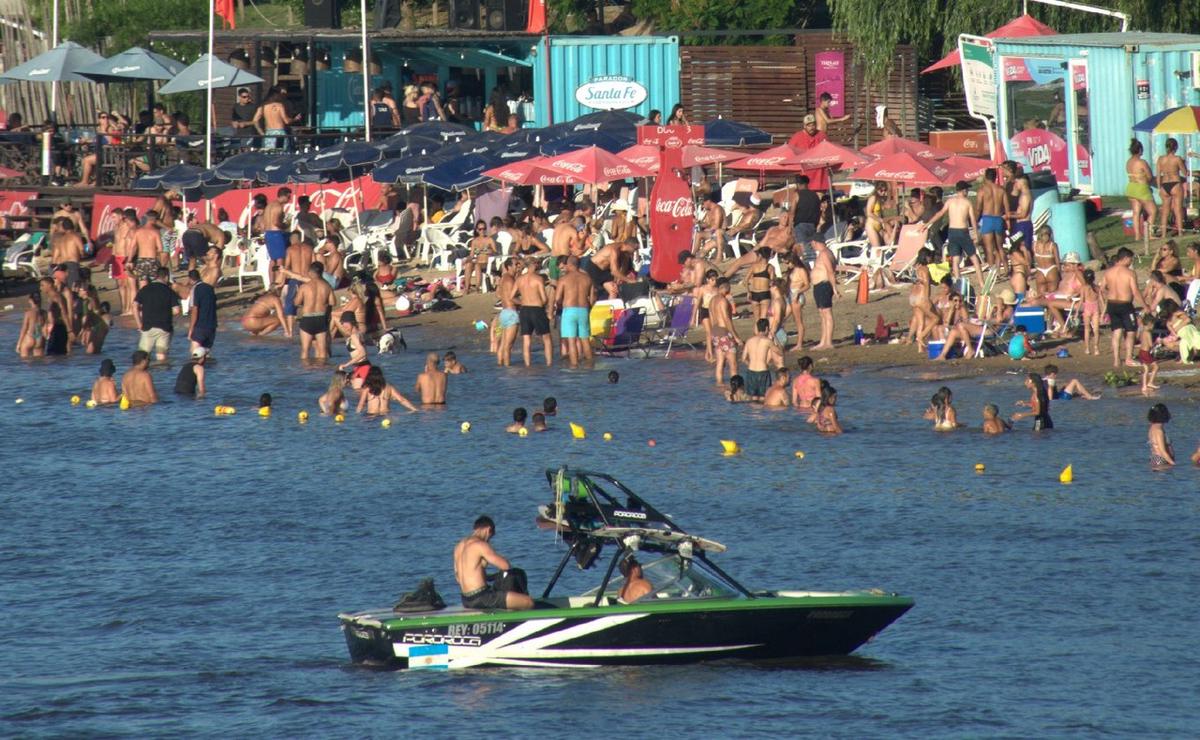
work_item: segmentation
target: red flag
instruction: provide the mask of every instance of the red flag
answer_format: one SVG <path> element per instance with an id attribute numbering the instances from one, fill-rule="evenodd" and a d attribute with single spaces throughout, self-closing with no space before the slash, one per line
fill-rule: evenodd
<path id="1" fill-rule="evenodd" d="M 234 0 L 214 0 L 214 11 L 216 15 L 220 16 L 229 28 L 236 28 L 235 11 Z"/>
<path id="2" fill-rule="evenodd" d="M 545 32 L 547 27 L 546 16 L 545 0 L 529 0 L 530 4 L 526 32 L 539 34 Z"/>
<path id="3" fill-rule="evenodd" d="M 678 253 L 691 248 L 695 221 L 695 209 L 690 188 L 670 167 L 664 167 L 658 176 L 651 194 L 650 229 L 653 245 L 653 253 L 650 273 L 654 280 L 666 283 L 679 279 L 681 268 L 678 261 Z"/>

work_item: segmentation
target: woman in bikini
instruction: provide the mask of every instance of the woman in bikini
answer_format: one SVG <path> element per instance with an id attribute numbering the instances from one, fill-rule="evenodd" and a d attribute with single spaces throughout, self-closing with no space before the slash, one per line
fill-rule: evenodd
<path id="1" fill-rule="evenodd" d="M 1028 278 L 1030 269 L 1028 251 L 1022 247 L 1020 242 L 1012 242 L 1008 254 L 1010 273 L 1010 284 L 1018 301 L 1022 301 L 1028 291 Z"/>
<path id="2" fill-rule="evenodd" d="M 1167 407 L 1161 403 L 1157 403 L 1149 410 L 1147 418 L 1149 423 L 1148 436 L 1148 444 L 1150 448 L 1150 463 L 1152 468 L 1161 469 L 1172 467 L 1175 463 L 1173 446 L 1165 432 L 1165 424 L 1169 422 L 1171 416 Z"/>
<path id="3" fill-rule="evenodd" d="M 1157 210 L 1150 184 L 1154 176 L 1147 162 L 1142 158 L 1143 146 L 1137 139 L 1132 139 L 1129 149 L 1130 156 L 1126 163 L 1128 182 L 1125 192 L 1131 203 L 1134 237 L 1135 242 L 1143 238 L 1142 212 L 1145 211 L 1147 217 L 1145 227 L 1152 230 Z"/>
<path id="4" fill-rule="evenodd" d="M 253 336 L 263 336 L 272 332 L 277 328 L 282 327 L 287 338 L 292 336 L 282 319 L 284 311 L 282 302 L 279 295 L 279 288 L 275 287 L 259 296 L 241 318 L 242 327 Z"/>
<path id="5" fill-rule="evenodd" d="M 892 207 L 894 202 L 887 183 L 883 182 L 876 182 L 874 191 L 868 198 L 865 211 L 866 219 L 866 231 L 869 244 L 873 247 L 878 247 L 890 242 L 885 240 L 889 239 L 888 228 L 888 220 L 883 217 L 884 209 Z"/>
<path id="6" fill-rule="evenodd" d="M 1182 264 L 1177 253 L 1177 246 L 1175 240 L 1167 240 L 1159 249 L 1152 266 L 1152 270 L 1161 272 L 1169 286 L 1177 293 L 1179 300 L 1183 300 L 1186 294 L 1186 282 L 1184 278 Z"/>
<path id="7" fill-rule="evenodd" d="M 392 263 L 392 257 L 390 253 L 381 250 L 377 256 L 377 266 L 374 272 L 373 278 L 382 299 L 386 305 L 395 304 L 396 294 L 391 287 L 397 276 Z"/>
<path id="8" fill-rule="evenodd" d="M 924 415 L 925 419 L 934 421 L 934 431 L 952 431 L 958 429 L 960 425 L 957 420 L 957 415 L 952 403 L 952 393 L 948 387 L 943 386 L 932 396 L 930 404 Z"/>
<path id="9" fill-rule="evenodd" d="M 1033 268 L 1036 291 L 1039 296 L 1048 296 L 1057 289 L 1060 278 L 1060 264 L 1058 247 L 1053 238 L 1053 232 L 1048 226 L 1044 226 L 1038 230 L 1036 239 L 1033 247 L 1034 263 Z"/>
<path id="10" fill-rule="evenodd" d="M 797 337 L 795 347 L 798 350 L 803 348 L 805 336 L 805 328 L 801 311 L 806 303 L 806 294 L 811 286 L 811 277 L 809 268 L 803 257 L 793 251 L 788 258 L 790 266 L 788 273 L 788 290 L 789 308 L 797 329 Z"/>
<path id="11" fill-rule="evenodd" d="M 43 330 L 47 320 L 46 312 L 42 309 L 41 294 L 36 291 L 27 295 L 28 307 L 24 314 L 15 349 L 19 356 L 23 358 L 43 356 L 45 344 Z"/>
<path id="12" fill-rule="evenodd" d="M 695 310 L 693 325 L 702 327 L 705 332 L 705 358 L 707 362 L 715 362 L 715 357 L 713 353 L 712 324 L 710 313 L 711 302 L 717 293 L 716 284 L 719 274 L 716 270 L 710 270 L 705 273 L 704 283 L 693 290 Z"/>
<path id="13" fill-rule="evenodd" d="M 1156 159 L 1156 178 L 1162 201 L 1160 229 L 1162 236 L 1166 237 L 1169 215 L 1174 215 L 1177 236 L 1182 236 L 1184 220 L 1184 202 L 1188 171 L 1185 160 L 1178 155 L 1178 141 L 1172 137 L 1165 141 L 1165 153 Z"/>
<path id="14" fill-rule="evenodd" d="M 1053 428 L 1053 423 L 1049 415 L 1050 403 L 1048 391 L 1041 375 L 1032 372 L 1027 374 L 1024 385 L 1030 392 L 1031 396 L 1029 402 L 1021 401 L 1016 402 L 1018 406 L 1027 406 L 1030 411 L 1018 412 L 1011 417 L 1014 421 L 1024 418 L 1033 418 L 1034 431 L 1048 430 Z"/>
<path id="15" fill-rule="evenodd" d="M 365 412 L 371 415 L 386 415 L 390 409 L 390 401 L 395 400 L 410 411 L 414 412 L 418 410 L 408 399 L 385 380 L 382 370 L 379 366 L 372 366 L 366 376 L 356 409 L 359 414 Z"/>
<path id="16" fill-rule="evenodd" d="M 767 310 L 767 318 L 769 322 L 768 331 L 768 337 L 773 338 L 782 351 L 786 351 L 787 338 L 786 332 L 783 328 L 783 323 L 788 313 L 787 290 L 787 282 L 782 278 L 777 278 L 771 282 L 770 291 L 770 297 Z"/>
<path id="17" fill-rule="evenodd" d="M 761 247 L 755 251 L 756 257 L 750 268 L 747 280 L 748 299 L 752 307 L 754 319 L 766 318 L 770 297 L 770 286 L 776 277 L 773 266 L 768 262 L 772 254 L 770 249 L 766 247 Z"/>
<path id="18" fill-rule="evenodd" d="M 1052 316 L 1052 325 L 1057 326 L 1054 332 L 1055 337 L 1064 337 L 1071 333 L 1067 329 L 1064 311 L 1071 310 L 1080 298 L 1083 285 L 1081 273 L 1081 267 L 1078 256 L 1073 252 L 1068 254 L 1066 259 L 1061 263 L 1062 277 L 1053 292 L 1045 295 L 1042 301 Z"/>
<path id="19" fill-rule="evenodd" d="M 367 349 L 361 332 L 353 311 L 345 310 L 341 314 L 339 322 L 341 332 L 346 338 L 346 348 L 350 359 L 338 366 L 339 370 L 351 372 L 359 366 L 367 363 Z"/>
<path id="20" fill-rule="evenodd" d="M 927 250 L 922 249 L 915 258 L 914 281 L 910 289 L 909 302 L 912 312 L 909 328 L 909 333 L 903 343 L 910 344 L 916 341 L 918 352 L 924 354 L 927 337 L 937 323 L 938 317 L 934 311 L 931 299 L 931 278 L 929 270 L 930 254 Z"/>
<path id="21" fill-rule="evenodd" d="M 334 372 L 326 392 L 318 398 L 318 405 L 323 415 L 334 415 L 345 412 L 348 404 L 345 395 L 345 389 L 348 385 L 349 375 L 345 372 L 339 370 Z"/>
<path id="22" fill-rule="evenodd" d="M 473 279 L 477 274 L 480 284 L 479 289 L 482 293 L 484 272 L 487 266 L 488 260 L 499 251 L 494 240 L 488 233 L 488 227 L 486 221 L 479 220 L 475 222 L 473 237 L 468 241 L 467 248 L 469 253 L 464 259 L 464 290 L 466 295 L 472 292 Z"/>
<path id="23" fill-rule="evenodd" d="M 840 435 L 844 431 L 841 425 L 836 412 L 837 392 L 833 387 L 823 383 L 820 398 L 815 417 L 815 423 L 817 431 L 823 434 L 834 435 Z"/>

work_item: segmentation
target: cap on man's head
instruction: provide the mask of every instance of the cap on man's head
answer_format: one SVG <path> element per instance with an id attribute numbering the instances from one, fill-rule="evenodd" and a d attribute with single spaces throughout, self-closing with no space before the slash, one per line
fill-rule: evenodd
<path id="1" fill-rule="evenodd" d="M 806 125 L 811 123 L 814 124 L 816 123 L 816 116 L 813 114 L 806 114 L 803 119 L 803 123 Z"/>

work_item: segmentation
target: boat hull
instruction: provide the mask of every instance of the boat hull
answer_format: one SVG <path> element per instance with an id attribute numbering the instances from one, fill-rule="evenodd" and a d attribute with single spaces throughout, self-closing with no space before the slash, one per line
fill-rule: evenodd
<path id="1" fill-rule="evenodd" d="M 896 596 L 864 595 L 788 598 L 724 599 L 490 613 L 468 612 L 402 617 L 390 614 L 341 614 L 342 626 L 353 662 L 391 668 L 468 668 L 480 666 L 577 666 L 673 664 L 723 659 L 769 660 L 850 654 L 914 605 L 911 599 Z"/>

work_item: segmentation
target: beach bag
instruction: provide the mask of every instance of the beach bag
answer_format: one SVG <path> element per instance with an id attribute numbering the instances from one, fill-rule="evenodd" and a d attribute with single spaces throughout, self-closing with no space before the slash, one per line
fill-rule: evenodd
<path id="1" fill-rule="evenodd" d="M 415 591 L 403 594 L 400 599 L 393 607 L 393 612 L 404 613 L 424 612 L 440 610 L 446 607 L 444 600 L 436 590 L 432 578 L 427 578 L 420 581 Z"/>
<path id="2" fill-rule="evenodd" d="M 509 591 L 524 594 L 528 594 L 527 578 L 526 572 L 522 569 L 518 568 L 511 568 L 508 570 L 497 573 L 492 584 L 494 590 L 502 592 Z"/>

